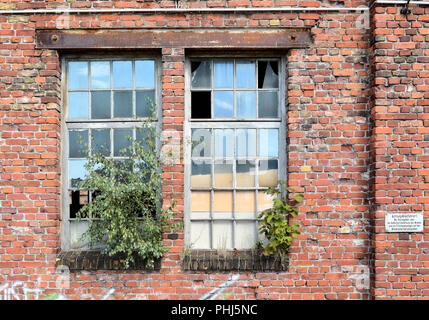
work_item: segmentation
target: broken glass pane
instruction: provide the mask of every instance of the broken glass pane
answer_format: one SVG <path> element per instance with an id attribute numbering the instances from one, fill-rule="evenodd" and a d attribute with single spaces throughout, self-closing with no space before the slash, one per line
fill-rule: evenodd
<path id="1" fill-rule="evenodd" d="M 194 61 L 192 62 L 191 63 L 191 73 L 192 73 L 191 77 L 192 87 L 195 88 L 211 88 L 211 65 L 210 61 L 204 61 L 202 62 L 198 61 Z"/>
<path id="2" fill-rule="evenodd" d="M 276 61 L 259 61 L 258 64 L 258 87 L 261 88 L 278 88 L 278 62 Z"/>

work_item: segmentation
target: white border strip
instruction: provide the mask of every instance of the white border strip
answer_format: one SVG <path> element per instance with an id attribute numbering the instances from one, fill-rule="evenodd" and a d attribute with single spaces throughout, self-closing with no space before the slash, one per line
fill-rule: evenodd
<path id="1" fill-rule="evenodd" d="M 219 13 L 228 12 L 290 12 L 313 12 L 318 11 L 322 12 L 329 11 L 366 11 L 370 9 L 365 6 L 360 7 L 307 7 L 309 8 L 301 7 L 261 8 L 185 8 L 154 8 L 146 9 L 132 8 L 104 9 L 100 8 L 86 9 L 69 9 L 65 8 L 59 9 L 34 9 L 12 10 L 0 10 L 0 14 L 40 14 L 77 13 L 126 13 L 130 12 L 147 13 L 182 13 L 203 12 L 212 13 L 221 12 Z"/>

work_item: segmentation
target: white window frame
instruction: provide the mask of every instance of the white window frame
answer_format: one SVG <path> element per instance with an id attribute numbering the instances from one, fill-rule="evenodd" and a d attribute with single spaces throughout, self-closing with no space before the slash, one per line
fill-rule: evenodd
<path id="1" fill-rule="evenodd" d="M 184 191 L 185 195 L 184 204 L 184 234 L 185 246 L 189 249 L 201 249 L 192 247 L 191 238 L 191 152 L 191 143 L 192 139 L 191 134 L 192 129 L 197 128 L 253 128 L 257 129 L 268 128 L 279 128 L 278 163 L 278 179 L 287 181 L 287 143 L 286 139 L 287 131 L 286 121 L 287 115 L 286 91 L 287 85 L 287 61 L 285 55 L 256 55 L 244 54 L 212 55 L 191 54 L 186 57 L 185 64 L 185 108 L 184 139 L 186 142 L 184 148 L 184 168 L 185 172 Z M 238 119 L 191 119 L 191 62 L 196 60 L 232 60 L 236 61 L 245 60 L 277 60 L 279 63 L 279 119 L 263 119 L 259 118 L 246 120 Z M 235 248 L 235 238 L 234 234 L 237 220 L 233 214 L 231 219 L 224 219 L 233 221 L 232 233 L 232 248 L 226 248 L 229 250 Z M 215 250 L 213 243 L 213 220 L 210 212 L 210 240 L 209 249 Z M 262 239 L 258 232 L 257 215 L 253 218 L 255 231 L 254 232 L 255 236 L 254 243 Z M 213 208 L 213 188 L 211 188 L 211 208 Z M 255 207 L 258 212 L 257 193 Z M 254 186 L 259 190 L 268 189 Z M 235 142 L 234 144 L 234 155 L 235 153 Z M 250 247 L 254 247 L 253 243 Z M 233 174 L 236 174 L 235 169 Z"/>
<path id="2" fill-rule="evenodd" d="M 161 91 L 161 74 L 160 70 L 161 60 L 158 54 L 135 54 L 131 55 L 127 54 L 115 55 L 80 55 L 70 54 L 64 55 L 61 59 L 61 94 L 62 106 L 61 111 L 62 115 L 61 124 L 61 154 L 60 165 L 62 174 L 61 183 L 61 251 L 68 251 L 93 250 L 100 250 L 101 246 L 89 248 L 87 245 L 81 248 L 72 248 L 70 242 L 71 235 L 70 224 L 69 199 L 68 168 L 69 138 L 68 129 L 106 129 L 125 128 L 133 129 L 142 125 L 149 117 L 133 118 L 114 118 L 113 112 L 110 119 L 67 119 L 68 105 L 68 62 L 73 61 L 119 61 L 154 60 L 155 64 L 154 72 L 155 74 L 155 109 L 156 118 L 152 118 L 151 120 L 158 131 L 160 131 L 162 124 Z M 122 90 L 112 88 L 108 89 L 103 89 L 109 91 Z M 133 105 L 135 105 L 135 94 L 133 94 Z M 91 76 L 90 72 L 88 72 L 88 82 Z M 131 88 L 132 92 L 137 91 L 136 88 Z M 111 81 L 113 81 L 112 74 L 111 68 Z M 132 131 L 135 139 L 135 130 Z M 133 74 L 135 71 L 133 61 Z M 91 93 L 89 87 L 87 92 Z M 133 75 L 133 84 L 134 82 L 134 73 Z M 131 89 L 122 89 L 126 91 Z M 113 134 L 113 130 L 111 130 L 111 135 Z"/>

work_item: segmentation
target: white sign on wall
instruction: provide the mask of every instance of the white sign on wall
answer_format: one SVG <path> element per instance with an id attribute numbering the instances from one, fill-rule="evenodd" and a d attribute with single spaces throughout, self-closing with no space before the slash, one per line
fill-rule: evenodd
<path id="1" fill-rule="evenodd" d="M 423 232 L 423 225 L 424 227 L 423 218 L 423 213 L 387 213 L 385 217 L 385 226 L 386 232 Z"/>

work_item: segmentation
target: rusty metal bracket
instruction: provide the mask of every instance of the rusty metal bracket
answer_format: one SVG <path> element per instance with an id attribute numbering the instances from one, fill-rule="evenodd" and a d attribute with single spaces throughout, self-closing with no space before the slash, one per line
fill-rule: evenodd
<path id="1" fill-rule="evenodd" d="M 36 45 L 38 49 L 115 49 L 126 48 L 130 49 L 145 48 L 171 48 L 175 47 L 186 48 L 264 48 L 278 49 L 299 48 L 308 47 L 312 41 L 309 28 L 215 28 L 199 29 L 185 28 L 183 29 L 122 29 L 106 30 L 102 29 L 50 30 L 36 30 Z"/>

